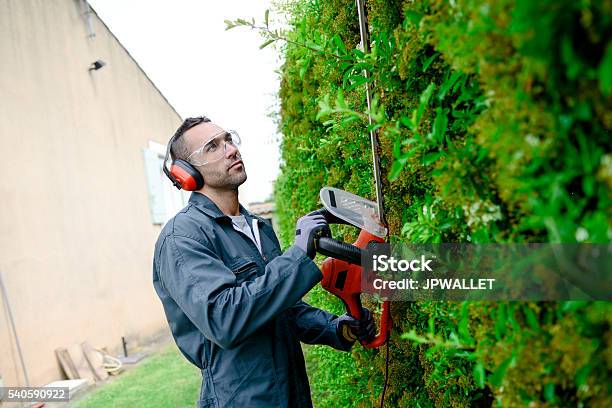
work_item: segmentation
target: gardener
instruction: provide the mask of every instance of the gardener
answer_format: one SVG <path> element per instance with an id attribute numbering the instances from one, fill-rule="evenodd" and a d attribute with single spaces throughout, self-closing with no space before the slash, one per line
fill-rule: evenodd
<path id="1" fill-rule="evenodd" d="M 188 205 L 165 225 L 154 249 L 153 283 L 163 305 L 167 319 L 178 347 L 187 359 L 201 370 L 203 377 L 198 407 L 311 407 L 312 403 L 300 341 L 310 344 L 324 344 L 343 351 L 348 351 L 356 339 L 367 340 L 373 338 L 376 329 L 369 311 L 365 311 L 363 320 L 358 321 L 347 315 L 339 317 L 309 305 L 300 299 L 322 279 L 322 274 L 314 262 L 313 239 L 318 230 L 329 228 L 321 215 L 307 215 L 297 220 L 295 244 L 282 255 L 275 233 L 269 225 L 239 204 L 238 188 L 247 178 L 239 150 L 240 139 L 235 132 L 226 131 L 203 117 L 185 119 L 171 140 L 170 153 L 178 173 L 185 175 L 197 187 L 190 197 Z"/>

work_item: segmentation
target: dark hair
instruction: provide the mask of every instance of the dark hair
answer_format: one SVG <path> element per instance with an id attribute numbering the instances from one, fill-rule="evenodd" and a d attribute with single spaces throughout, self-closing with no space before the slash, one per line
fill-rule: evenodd
<path id="1" fill-rule="evenodd" d="M 184 133 L 191 128 L 196 126 L 202 123 L 210 122 L 210 119 L 204 116 L 199 116 L 201 117 L 186 118 L 177 130 L 173 136 L 173 141 L 171 147 L 171 156 L 173 160 L 179 159 L 186 160 L 190 153 L 186 142 L 183 136 Z"/>

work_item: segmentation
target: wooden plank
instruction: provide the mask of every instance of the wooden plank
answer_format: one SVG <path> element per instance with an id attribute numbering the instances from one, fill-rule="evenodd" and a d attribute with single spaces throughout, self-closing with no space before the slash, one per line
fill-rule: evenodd
<path id="1" fill-rule="evenodd" d="M 55 351 L 57 357 L 64 372 L 69 379 L 79 379 L 79 374 L 66 348 L 57 348 Z"/>
<path id="2" fill-rule="evenodd" d="M 86 360 L 88 363 L 90 368 L 94 374 L 96 381 L 102 381 L 106 379 L 109 375 L 107 371 L 103 368 L 104 358 L 102 353 L 96 350 L 89 342 L 85 341 L 86 342 L 81 343 L 81 347 Z"/>
<path id="3" fill-rule="evenodd" d="M 85 379 L 95 383 L 95 378 L 94 373 L 90 367 L 81 348 L 80 344 L 73 344 L 66 347 L 66 349 L 69 354 L 71 359 L 75 366 L 79 376 L 78 378 Z"/>

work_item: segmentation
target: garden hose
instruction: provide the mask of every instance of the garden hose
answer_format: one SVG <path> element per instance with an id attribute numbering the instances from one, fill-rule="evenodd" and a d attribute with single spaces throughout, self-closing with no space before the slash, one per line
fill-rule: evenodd
<path id="1" fill-rule="evenodd" d="M 103 362 L 102 367 L 110 374 L 114 374 L 122 369 L 122 363 L 119 359 L 112 356 L 108 354 L 102 350 L 96 348 L 95 350 L 102 354 L 103 358 Z"/>

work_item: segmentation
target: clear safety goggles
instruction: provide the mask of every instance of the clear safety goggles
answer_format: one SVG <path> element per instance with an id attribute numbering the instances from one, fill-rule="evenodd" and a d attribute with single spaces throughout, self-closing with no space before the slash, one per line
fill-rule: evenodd
<path id="1" fill-rule="evenodd" d="M 206 142 L 196 150 L 191 153 L 187 158 L 187 162 L 197 166 L 201 166 L 221 159 L 225 156 L 228 146 L 229 145 L 237 149 L 240 148 L 241 140 L 238 134 L 235 130 L 230 130 L 226 131 L 222 131 Z"/>

